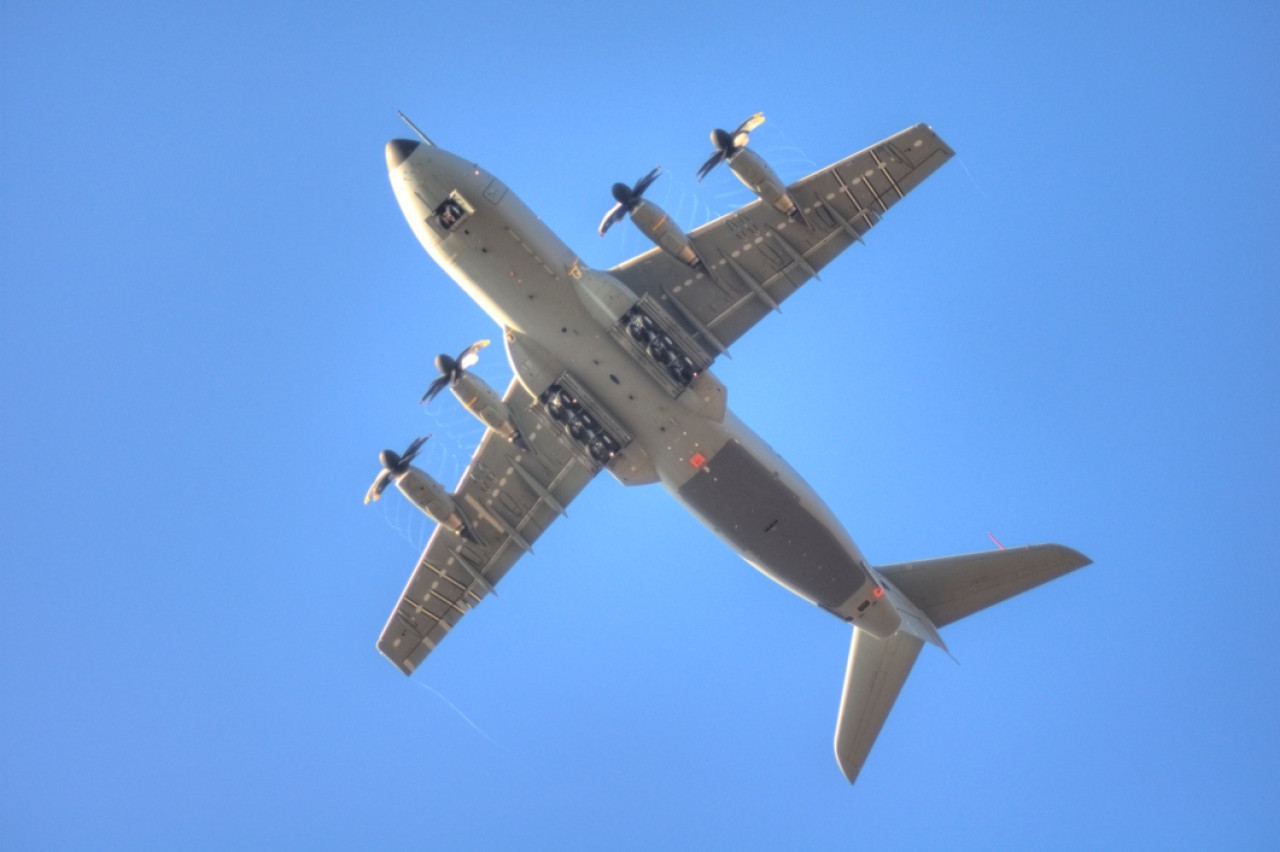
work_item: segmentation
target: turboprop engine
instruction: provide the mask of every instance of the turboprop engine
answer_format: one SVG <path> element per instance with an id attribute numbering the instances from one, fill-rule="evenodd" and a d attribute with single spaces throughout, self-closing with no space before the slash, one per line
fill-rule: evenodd
<path id="1" fill-rule="evenodd" d="M 466 348 L 456 359 L 444 354 L 437 356 L 435 363 L 441 375 L 434 380 L 419 402 L 430 402 L 446 385 L 468 411 L 488 427 L 509 441 L 528 451 L 529 446 L 515 425 L 508 406 L 503 402 L 499 394 L 481 378 L 467 371 L 478 359 L 478 350 L 489 345 L 490 341 L 480 340 Z"/>
<path id="2" fill-rule="evenodd" d="M 757 113 L 744 121 L 733 133 L 717 128 L 711 132 L 711 141 L 716 149 L 698 171 L 699 181 L 722 161 L 727 162 L 730 168 L 742 183 L 763 200 L 796 222 L 810 227 L 802 211 L 788 192 L 786 186 L 763 158 L 747 148 L 750 132 L 765 121 L 763 113 Z"/>
<path id="3" fill-rule="evenodd" d="M 529 445 L 514 424 L 509 408 L 494 389 L 482 379 L 471 373 L 463 373 L 450 387 L 451 391 L 464 407 L 489 428 L 522 449 L 529 450 Z"/>
<path id="4" fill-rule="evenodd" d="M 602 237 L 613 224 L 629 214 L 636 227 L 662 249 L 683 263 L 696 270 L 705 272 L 706 268 L 687 235 L 660 206 L 642 198 L 644 192 L 660 174 L 660 166 L 638 180 L 632 188 L 622 183 L 615 183 L 612 188 L 612 194 L 616 202 L 601 222 L 599 232 Z"/>
<path id="5" fill-rule="evenodd" d="M 406 498 L 430 518 L 470 541 L 475 540 L 451 493 L 426 473 L 411 464 L 421 447 L 430 436 L 416 438 L 402 456 L 388 449 L 379 454 L 383 468 L 365 496 L 365 503 L 378 500 L 388 484 L 393 482 Z"/>

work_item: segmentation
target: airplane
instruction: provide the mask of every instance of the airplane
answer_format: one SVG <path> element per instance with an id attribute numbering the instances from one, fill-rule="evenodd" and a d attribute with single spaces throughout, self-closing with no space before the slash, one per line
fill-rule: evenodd
<path id="1" fill-rule="evenodd" d="M 437 525 L 377 642 L 380 652 L 409 676 L 467 612 L 480 603 L 602 469 L 628 486 L 658 483 L 754 568 L 853 628 L 834 741 L 837 763 L 850 784 L 855 781 L 924 643 L 946 649 L 939 628 L 1090 563 L 1089 558 L 1063 545 L 1043 544 L 873 567 L 815 490 L 731 411 L 726 387 L 710 369 L 717 358 L 880 221 L 888 210 L 954 155 L 932 128 L 919 123 L 788 185 L 746 144 L 764 116 L 756 113 L 735 130 L 712 132 L 713 153 L 699 172 L 700 180 L 723 162 L 759 199 L 687 233 L 642 193 L 659 176 L 656 168 L 632 186 L 619 183 L 599 233 L 628 215 L 655 247 L 606 271 L 590 268 L 500 179 L 468 159 L 442 149 L 410 122 L 419 139 L 394 138 L 384 148 L 390 183 L 410 227 L 426 252 L 499 325 L 514 378 L 501 395 L 468 369 L 486 340 L 436 362 L 440 373 L 423 400 L 447 388 L 487 429 L 456 488 L 450 491 L 413 463 L 421 438 L 402 455 L 387 450 L 366 504 L 392 483 Z"/>

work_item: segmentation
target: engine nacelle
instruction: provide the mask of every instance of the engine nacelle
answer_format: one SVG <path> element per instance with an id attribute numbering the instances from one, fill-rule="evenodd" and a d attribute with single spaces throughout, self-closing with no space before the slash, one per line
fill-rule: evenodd
<path id="1" fill-rule="evenodd" d="M 804 222 L 803 213 L 787 191 L 786 186 L 762 157 L 745 147 L 740 149 L 728 159 L 729 166 L 742 183 L 763 200 L 793 220 Z"/>
<path id="2" fill-rule="evenodd" d="M 654 203 L 641 199 L 637 199 L 630 211 L 631 221 L 660 248 L 693 269 L 705 271 L 705 266 L 688 237 L 663 209 Z"/>
<path id="3" fill-rule="evenodd" d="M 464 372 L 450 387 L 451 391 L 467 410 L 488 427 L 509 441 L 521 444 L 525 442 L 515 425 L 509 408 L 493 388 L 473 373 Z"/>
<path id="4" fill-rule="evenodd" d="M 395 484 L 405 497 L 431 519 L 469 540 L 475 540 L 451 493 L 438 482 L 420 469 L 411 465 L 408 470 L 396 477 Z"/>

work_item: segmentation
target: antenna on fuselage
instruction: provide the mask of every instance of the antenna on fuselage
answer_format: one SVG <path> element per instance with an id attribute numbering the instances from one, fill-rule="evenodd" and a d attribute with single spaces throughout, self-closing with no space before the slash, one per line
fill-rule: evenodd
<path id="1" fill-rule="evenodd" d="M 434 142 L 413 123 L 411 119 L 401 111 L 397 110 L 398 114 L 405 123 L 426 143 L 431 146 L 436 147 Z"/>

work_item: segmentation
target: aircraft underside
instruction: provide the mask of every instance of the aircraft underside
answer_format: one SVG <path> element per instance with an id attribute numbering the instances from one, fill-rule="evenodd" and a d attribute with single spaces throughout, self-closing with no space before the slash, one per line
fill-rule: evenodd
<path id="1" fill-rule="evenodd" d="M 811 486 L 728 410 L 726 389 L 710 368 L 729 346 L 880 220 L 885 211 L 952 155 L 928 127 L 919 124 L 786 187 L 760 156 L 744 149 L 750 131 L 764 120 L 758 113 L 733 132 L 712 133 L 715 151 L 699 175 L 724 162 L 761 200 L 687 234 L 642 194 L 660 173 L 655 168 L 633 186 L 614 185 L 616 204 L 601 223 L 601 233 L 628 214 L 657 247 L 609 271 L 591 270 L 496 177 L 428 141 L 394 140 L 387 146 L 387 163 L 399 204 L 425 250 L 500 326 L 515 379 L 502 396 L 464 369 L 487 341 L 436 361 L 442 373 L 423 400 L 446 388 L 490 428 L 460 484 L 450 492 L 411 463 L 421 441 L 401 455 L 388 451 L 368 501 L 392 483 L 439 524 L 379 641 L 379 649 L 410 674 L 460 618 L 486 595 L 600 469 L 633 486 L 657 481 L 740 555 L 782 586 L 855 626 L 836 738 L 837 759 L 850 782 L 855 779 L 923 643 L 942 644 L 937 627 L 1087 563 L 1082 555 L 1056 545 L 874 568 Z"/>

